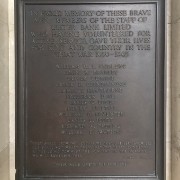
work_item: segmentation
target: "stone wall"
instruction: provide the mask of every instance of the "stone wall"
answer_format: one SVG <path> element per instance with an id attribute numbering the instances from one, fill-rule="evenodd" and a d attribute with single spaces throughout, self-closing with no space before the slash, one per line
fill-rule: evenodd
<path id="1" fill-rule="evenodd" d="M 10 180 L 14 180 L 15 178 L 15 48 L 14 29 L 14 0 L 8 0 L 8 10 L 9 14 L 8 18 L 9 26 L 9 148 L 10 146 L 9 153 L 9 164 Z"/>
<path id="2" fill-rule="evenodd" d="M 172 129 L 171 127 L 172 135 L 172 180 L 179 180 L 180 178 L 180 1 L 178 0 L 172 0 L 172 19 L 171 23 L 172 35 L 172 44 L 171 48 L 172 54 L 171 58 L 172 66 L 172 89 Z"/>
<path id="3" fill-rule="evenodd" d="M 0 179 L 3 180 L 8 180 L 9 178 L 9 173 L 8 169 L 9 165 L 9 109 L 9 66 L 8 49 L 9 43 L 8 36 L 9 38 L 8 27 L 8 1 L 6 0 L 0 0 Z"/>

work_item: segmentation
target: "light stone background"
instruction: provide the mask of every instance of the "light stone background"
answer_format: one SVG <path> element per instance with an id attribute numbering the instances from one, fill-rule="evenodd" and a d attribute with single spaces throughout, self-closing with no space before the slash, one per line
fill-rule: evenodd
<path id="1" fill-rule="evenodd" d="M 2 176 L 2 179 L 4 180 L 8 179 L 9 173 L 8 174 L 9 160 L 9 57 L 9 53 L 8 48 L 9 44 L 8 39 L 9 34 L 8 31 L 8 1 L 6 0 L 1 0 L 0 3 L 0 180 Z"/>
<path id="2" fill-rule="evenodd" d="M 171 23 L 172 37 L 172 44 L 171 48 L 172 52 L 172 82 L 172 110 L 172 179 L 175 180 L 179 180 L 180 178 L 180 0 L 173 0 L 172 7 L 172 19 Z"/>
<path id="3" fill-rule="evenodd" d="M 14 0 L 0 0 L 0 180 L 15 180 L 15 70 L 14 39 Z"/>
<path id="4" fill-rule="evenodd" d="M 15 180 L 15 75 L 14 34 L 14 0 L 0 0 L 0 180 Z M 166 119 L 166 152 L 165 156 L 166 160 L 166 180 L 179 180 L 180 178 L 180 109 L 180 0 L 167 0 L 166 13 L 166 35 L 167 33 L 166 39 L 167 41 L 166 46 L 167 50 L 166 57 L 166 79 L 165 83 L 167 88 L 166 89 L 166 105 L 165 109 Z M 171 130 L 172 132 L 172 142 L 171 139 Z M 172 14 L 171 11 L 171 6 L 172 8 Z"/>

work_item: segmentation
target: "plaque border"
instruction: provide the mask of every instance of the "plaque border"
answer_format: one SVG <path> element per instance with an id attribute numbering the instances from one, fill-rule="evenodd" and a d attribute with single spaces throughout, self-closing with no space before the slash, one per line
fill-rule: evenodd
<path id="1" fill-rule="evenodd" d="M 16 108 L 15 110 L 16 114 L 16 123 L 15 127 L 16 131 L 16 145 L 15 156 L 16 180 L 37 180 L 44 179 L 48 180 L 57 179 L 76 179 L 78 178 L 83 180 L 88 179 L 100 180 L 107 179 L 115 179 L 140 180 L 164 180 L 165 176 L 165 161 L 166 163 L 165 154 L 165 134 L 166 136 L 165 127 L 165 120 L 164 116 L 165 112 L 165 107 L 164 103 L 165 95 L 164 88 L 165 76 L 164 72 L 165 68 L 164 66 L 165 62 L 165 17 L 165 0 L 141 0 L 137 1 L 129 0 L 113 0 L 112 2 L 97 0 L 99 1 L 91 0 L 92 1 L 79 0 L 76 2 L 72 0 L 51 0 L 51 2 L 48 0 L 16 0 L 15 15 L 15 35 L 16 41 L 15 45 L 16 49 L 16 61 L 15 65 L 16 73 L 15 77 L 16 81 L 16 96 L 15 94 Z M 26 89 L 25 91 L 26 83 L 26 76 L 25 43 L 25 5 L 53 5 L 55 4 L 62 5 L 86 5 L 90 4 L 94 5 L 113 4 L 156 4 L 156 31 L 155 40 L 156 44 L 155 61 L 155 99 L 155 118 L 156 123 L 155 132 L 156 130 L 155 138 L 156 136 L 155 144 L 156 150 L 155 155 L 156 165 L 156 176 L 90 176 L 26 176 L 25 159 L 25 144 L 26 135 L 25 137 L 26 127 L 26 109 L 25 105 Z"/>

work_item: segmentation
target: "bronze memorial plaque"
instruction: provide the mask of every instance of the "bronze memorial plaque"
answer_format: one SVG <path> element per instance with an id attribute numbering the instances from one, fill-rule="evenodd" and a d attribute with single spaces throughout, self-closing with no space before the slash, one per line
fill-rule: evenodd
<path id="1" fill-rule="evenodd" d="M 97 1 L 32 1 L 17 0 L 17 17 L 17 94 L 16 165 L 16 180 L 32 180 L 79 179 L 121 179 L 164 180 L 164 146 L 163 127 L 164 112 L 163 103 L 164 95 L 163 90 L 164 72 L 164 0 L 150 1 L 117 1 L 111 2 Z"/>

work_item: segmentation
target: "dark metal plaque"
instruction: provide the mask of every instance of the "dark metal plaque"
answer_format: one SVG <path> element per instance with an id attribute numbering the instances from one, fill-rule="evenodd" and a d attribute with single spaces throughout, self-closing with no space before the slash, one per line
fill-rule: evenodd
<path id="1" fill-rule="evenodd" d="M 17 11 L 17 25 L 18 29 L 17 36 L 18 47 L 17 52 L 17 100 L 18 104 L 17 113 L 17 179 L 46 179 L 101 178 L 158 179 L 163 180 L 163 60 L 163 31 L 159 25 L 163 25 L 162 10 L 158 7 L 163 7 L 160 1 L 151 2 L 125 3 L 121 2 L 107 3 L 84 2 L 74 3 L 57 1 L 33 2 L 19 1 Z"/>

